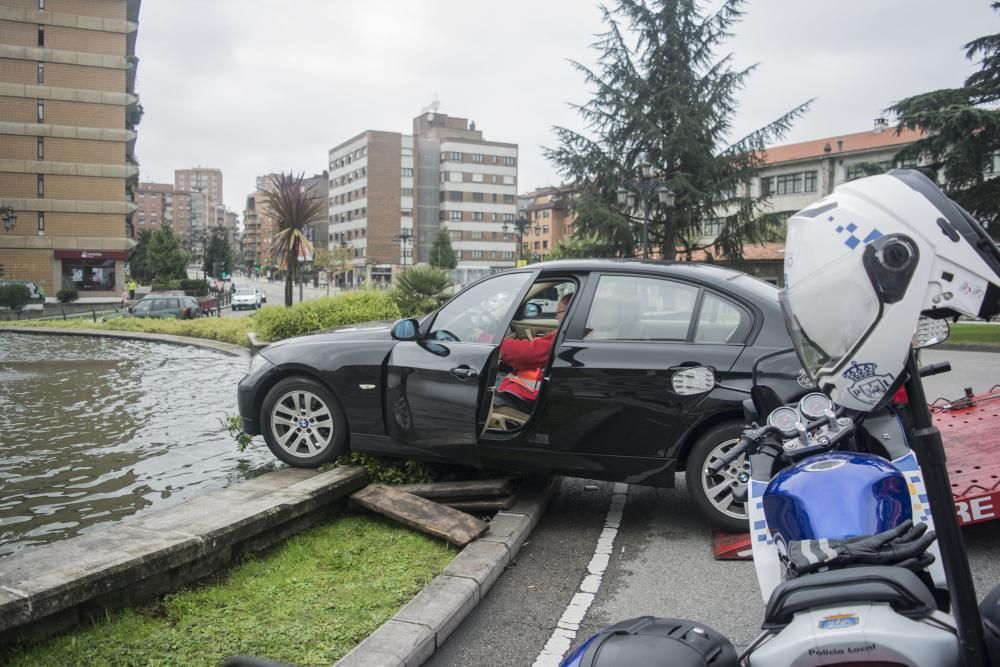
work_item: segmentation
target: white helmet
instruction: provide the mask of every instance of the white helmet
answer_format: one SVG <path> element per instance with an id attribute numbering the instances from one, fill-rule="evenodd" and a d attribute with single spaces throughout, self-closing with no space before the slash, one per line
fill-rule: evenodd
<path id="1" fill-rule="evenodd" d="M 920 314 L 942 318 L 963 315 L 988 319 L 1000 313 L 1000 251 L 975 219 L 941 192 L 931 180 L 914 170 L 894 170 L 889 173 L 856 180 L 837 187 L 834 193 L 789 218 L 785 255 L 785 286 L 780 298 L 787 326 L 804 367 L 836 404 L 866 412 L 882 404 L 898 388 Z"/>

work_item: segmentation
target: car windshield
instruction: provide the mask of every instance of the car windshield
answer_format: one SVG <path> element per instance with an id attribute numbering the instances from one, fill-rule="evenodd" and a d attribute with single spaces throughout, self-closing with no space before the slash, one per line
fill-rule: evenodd
<path id="1" fill-rule="evenodd" d="M 244 289 L 242 290 L 238 290 L 236 293 L 237 296 L 254 296 L 255 294 L 256 293 L 252 290 L 248 290 Z"/>

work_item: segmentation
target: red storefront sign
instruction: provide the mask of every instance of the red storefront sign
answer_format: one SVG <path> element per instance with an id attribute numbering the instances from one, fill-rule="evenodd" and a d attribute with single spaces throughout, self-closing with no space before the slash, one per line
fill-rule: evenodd
<path id="1" fill-rule="evenodd" d="M 57 250 L 53 252 L 56 259 L 104 259 L 125 260 L 129 259 L 127 251 L 121 250 Z"/>

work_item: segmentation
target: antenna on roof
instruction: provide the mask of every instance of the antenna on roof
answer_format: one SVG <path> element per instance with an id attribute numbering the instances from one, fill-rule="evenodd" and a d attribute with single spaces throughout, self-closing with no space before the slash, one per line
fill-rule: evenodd
<path id="1" fill-rule="evenodd" d="M 426 106 L 422 109 L 422 113 L 426 113 L 428 122 L 434 120 L 434 116 L 439 109 L 440 103 L 437 93 L 435 93 L 434 98 L 430 104 Z"/>

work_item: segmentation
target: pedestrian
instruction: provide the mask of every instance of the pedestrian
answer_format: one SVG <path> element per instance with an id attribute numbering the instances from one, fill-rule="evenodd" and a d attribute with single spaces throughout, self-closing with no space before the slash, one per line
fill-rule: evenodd
<path id="1" fill-rule="evenodd" d="M 135 299 L 135 295 L 137 288 L 137 282 L 133 279 L 129 279 L 126 285 L 127 289 L 127 296 L 130 301 Z"/>
<path id="2" fill-rule="evenodd" d="M 128 305 L 129 301 L 129 294 L 128 290 L 124 290 L 122 293 L 122 306 L 125 307 Z"/>

